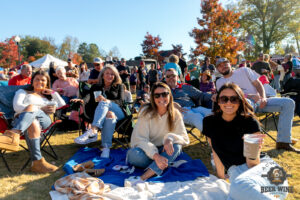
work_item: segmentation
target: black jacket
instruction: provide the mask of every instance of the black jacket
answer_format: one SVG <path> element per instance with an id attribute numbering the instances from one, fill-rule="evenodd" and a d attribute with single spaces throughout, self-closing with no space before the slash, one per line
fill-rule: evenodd
<path id="1" fill-rule="evenodd" d="M 95 111 L 98 104 L 99 103 L 95 101 L 94 92 L 95 91 L 102 91 L 102 94 L 105 94 L 106 97 L 105 98 L 117 104 L 122 108 L 123 108 L 124 104 L 124 89 L 122 85 L 118 84 L 115 86 L 111 86 L 110 90 L 104 92 L 104 85 L 96 84 L 95 84 L 91 87 L 89 95 L 87 95 L 84 99 L 85 105 L 84 107 L 85 111 L 85 116 L 89 118 L 92 122 L 94 115 Z"/>

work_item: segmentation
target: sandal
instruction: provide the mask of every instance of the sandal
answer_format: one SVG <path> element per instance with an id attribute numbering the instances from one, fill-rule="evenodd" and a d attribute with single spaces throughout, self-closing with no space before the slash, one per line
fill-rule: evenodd
<path id="1" fill-rule="evenodd" d="M 100 169 L 86 169 L 83 171 L 93 177 L 98 177 L 102 175 L 105 171 L 105 169 L 104 168 Z"/>
<path id="2" fill-rule="evenodd" d="M 90 160 L 88 161 L 80 164 L 76 164 L 78 165 L 73 166 L 73 171 L 76 172 L 81 172 L 85 170 L 86 169 L 90 169 L 94 167 L 94 163 Z"/>

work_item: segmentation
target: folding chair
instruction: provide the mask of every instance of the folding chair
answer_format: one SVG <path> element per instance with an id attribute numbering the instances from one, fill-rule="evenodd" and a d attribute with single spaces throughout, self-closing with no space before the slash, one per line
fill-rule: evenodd
<path id="1" fill-rule="evenodd" d="M 62 121 L 63 120 L 56 120 L 46 129 L 42 130 L 41 135 L 41 143 L 40 141 L 41 150 L 56 160 L 58 159 L 58 157 L 51 144 L 49 140 L 50 140 L 51 137 L 55 132 L 58 126 Z M 4 131 L 10 128 L 12 128 L 11 127 L 8 121 L 3 114 L 0 113 L 1 133 L 4 133 Z M 5 158 L 5 156 L 6 150 L 0 149 L 0 157 L 1 155 L 3 161 L 9 172 L 11 172 L 11 170 Z M 30 156 L 28 159 L 22 167 L 20 171 L 23 171 L 31 160 Z M 19 144 L 19 146 L 29 153 L 29 152 L 28 148 L 21 144 Z M 20 139 L 23 140 L 25 140 L 25 136 L 24 135 L 20 135 Z M 46 150 L 46 144 L 50 149 L 51 150 Z M 3 123 L 3 127 L 2 125 Z"/>

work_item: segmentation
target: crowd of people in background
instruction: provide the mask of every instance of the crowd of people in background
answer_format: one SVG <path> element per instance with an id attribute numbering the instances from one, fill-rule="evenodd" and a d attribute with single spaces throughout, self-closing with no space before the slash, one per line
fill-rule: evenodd
<path id="1" fill-rule="evenodd" d="M 282 91 L 284 85 L 294 76 L 292 59 L 292 55 L 286 55 L 283 61 L 273 59 L 267 54 L 260 53 L 256 61 L 252 63 L 244 59 L 233 67 L 228 59 L 220 57 L 213 58 L 205 57 L 203 61 L 196 58 L 186 62 L 180 54 L 171 54 L 166 63 L 148 64 L 144 60 L 140 60 L 139 66 L 128 66 L 124 57 L 117 61 L 108 56 L 104 61 L 100 56 L 93 59 L 93 68 L 88 68 L 87 63 L 82 63 L 78 66 L 73 64 L 70 58 L 67 66 L 57 66 L 52 62 L 47 72 L 40 69 L 35 70 L 28 64 L 23 64 L 20 68 L 18 73 L 16 69 L 5 69 L 0 78 L 9 85 L 30 85 L 29 89 L 17 91 L 14 101 L 14 108 L 17 114 L 13 124 L 13 128 L 0 136 L 0 147 L 9 150 L 16 150 L 19 142 L 19 134 L 24 133 L 30 150 L 33 163 L 31 169 L 35 172 L 44 173 L 54 171 L 58 168 L 43 159 L 39 146 L 39 140 L 40 126 L 45 129 L 50 123 L 49 115 L 54 112 L 51 102 L 58 106 L 64 105 L 74 101 L 84 103 L 90 124 L 82 135 L 75 139 L 75 143 L 86 144 L 97 141 L 98 137 L 98 131 L 101 131 L 102 145 L 101 158 L 109 158 L 113 135 L 117 122 L 125 118 L 124 103 L 133 103 L 134 110 L 140 114 L 131 138 L 131 148 L 128 152 L 128 162 L 137 167 L 147 168 L 144 174 L 140 177 L 129 180 L 136 183 L 143 181 L 155 175 L 160 175 L 179 154 L 183 145 L 187 145 L 189 141 L 185 127 L 185 123 L 195 127 L 207 136 L 213 151 L 213 160 L 217 167 L 217 175 L 221 178 L 225 178 L 224 169 L 230 171 L 233 165 L 246 165 L 250 168 L 260 163 L 259 159 L 252 161 L 244 158 L 242 154 L 242 132 L 228 127 L 228 123 L 238 127 L 240 122 L 246 129 L 248 133 L 260 133 L 259 124 L 253 113 L 278 112 L 279 116 L 276 149 L 282 149 L 298 153 L 300 151 L 293 146 L 297 141 L 292 136 L 292 122 L 294 117 L 295 105 L 299 107 L 299 100 L 283 97 L 276 97 L 277 93 Z M 234 134 L 237 143 L 229 147 L 220 143 L 228 138 L 219 134 L 222 130 L 226 130 L 229 134 Z M 87 93 L 89 99 L 83 99 L 79 92 L 86 84 L 90 85 L 90 89 Z M 238 153 L 233 156 L 229 153 L 234 151 Z M 212 59 L 216 61 L 216 66 L 211 63 Z M 234 182 L 236 177 L 232 176 L 230 180 Z M 231 196 L 241 196 L 235 193 Z M 136 98 L 132 100 L 134 93 Z"/>

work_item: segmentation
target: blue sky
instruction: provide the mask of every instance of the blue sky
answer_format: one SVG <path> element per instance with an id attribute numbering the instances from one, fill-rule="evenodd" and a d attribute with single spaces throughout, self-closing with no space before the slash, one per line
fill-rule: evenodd
<path id="1" fill-rule="evenodd" d="M 0 17 L 1 21 L 0 42 L 13 35 L 18 35 L 22 36 L 29 35 L 41 37 L 50 37 L 54 38 L 57 45 L 61 44 L 65 36 L 69 35 L 77 38 L 79 42 L 96 43 L 99 47 L 107 52 L 113 47 L 117 46 L 122 56 L 128 59 L 137 56 L 142 53 L 141 44 L 147 32 L 154 35 L 158 35 L 162 38 L 163 45 L 161 49 L 166 50 L 171 49 L 171 44 L 182 44 L 185 52 L 189 53 L 189 48 L 196 45 L 188 33 L 197 25 L 197 17 L 200 17 L 200 0 L 99 0 L 16 0 L 1 0 L 1 8 Z M 223 4 L 228 1 L 222 0 Z"/>

